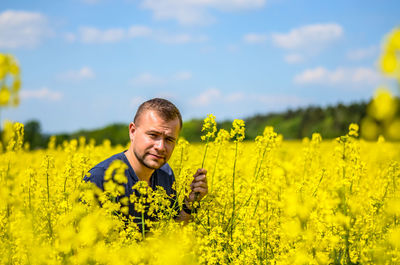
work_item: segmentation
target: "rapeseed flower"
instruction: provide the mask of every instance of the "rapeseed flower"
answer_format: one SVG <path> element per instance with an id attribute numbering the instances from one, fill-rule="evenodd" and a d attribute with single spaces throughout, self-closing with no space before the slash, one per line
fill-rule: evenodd
<path id="1" fill-rule="evenodd" d="M 204 141 L 208 141 L 213 138 L 214 138 L 217 131 L 216 120 L 215 122 L 216 117 L 212 114 L 208 114 L 206 118 L 204 120 L 203 125 L 201 131 L 205 133 L 201 138 Z"/>
<path id="2" fill-rule="evenodd" d="M 243 120 L 235 119 L 232 124 L 232 128 L 233 127 L 230 132 L 230 135 L 232 139 L 234 139 L 235 142 L 240 142 L 244 140 L 245 136 L 245 123 Z"/>

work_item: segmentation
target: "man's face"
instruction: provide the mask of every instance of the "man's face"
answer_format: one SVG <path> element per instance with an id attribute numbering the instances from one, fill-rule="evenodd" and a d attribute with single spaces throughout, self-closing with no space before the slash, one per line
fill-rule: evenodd
<path id="1" fill-rule="evenodd" d="M 170 121 L 166 121 L 162 118 L 159 115 L 156 111 L 151 110 L 147 110 L 137 119 L 136 124 L 131 123 L 129 127 L 131 142 L 135 160 L 144 166 L 150 169 L 158 169 L 168 161 L 172 153 L 175 146 L 175 143 L 178 137 L 180 129 L 179 118 Z"/>

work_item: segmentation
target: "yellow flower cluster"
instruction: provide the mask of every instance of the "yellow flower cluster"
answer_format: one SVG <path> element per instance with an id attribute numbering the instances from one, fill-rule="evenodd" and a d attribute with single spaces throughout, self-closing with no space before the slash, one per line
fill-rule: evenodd
<path id="1" fill-rule="evenodd" d="M 235 142 L 240 142 L 244 140 L 245 136 L 245 123 L 243 120 L 235 119 L 233 122 L 231 132 L 230 130 L 230 135 L 232 139 L 234 139 Z"/>
<path id="2" fill-rule="evenodd" d="M 193 214 L 193 221 L 186 225 L 175 221 L 173 209 L 168 207 L 170 199 L 162 189 L 152 190 L 143 182 L 138 182 L 135 187 L 138 192 L 125 200 L 120 198 L 120 185 L 126 182 L 123 164 L 114 163 L 107 172 L 106 193 L 82 180 L 89 169 L 103 159 L 125 148 L 121 146 L 111 147 L 108 140 L 99 146 L 81 139 L 55 145 L 54 137 L 48 149 L 29 151 L 21 146 L 22 124 L 14 124 L 5 150 L 0 153 L 0 264 L 144 264 L 400 264 L 400 143 L 383 141 L 369 142 L 358 139 L 358 125 L 349 125 L 349 133 L 333 141 L 325 140 L 317 133 L 302 141 L 284 141 L 270 126 L 253 142 L 238 142 L 238 137 L 231 139 L 227 131 L 220 129 L 215 140 L 209 144 L 209 154 L 204 166 L 208 171 L 209 194 L 202 200 L 198 212 Z M 180 204 L 187 193 L 192 176 L 203 158 L 199 156 L 206 144 L 191 144 L 181 138 L 169 163 L 176 174 L 175 190 Z M 132 201 L 139 212 L 145 209 L 156 221 L 144 220 L 142 224 L 151 233 L 142 233 L 132 218 L 125 215 L 128 201 Z M 237 121 L 232 130 L 242 137 L 245 125 Z"/>
<path id="3" fill-rule="evenodd" d="M 204 134 L 206 135 L 201 136 L 201 139 L 204 141 L 208 141 L 213 138 L 214 138 L 217 131 L 216 120 L 215 122 L 216 117 L 212 114 L 208 114 L 206 118 L 204 119 L 203 126 L 201 131 L 206 133 Z"/>
<path id="4" fill-rule="evenodd" d="M 20 89 L 21 85 L 20 74 L 20 69 L 17 62 L 13 56 L 9 54 L 0 53 L 0 107 L 5 107 L 9 105 L 15 106 L 19 106 L 19 97 L 18 93 Z"/>

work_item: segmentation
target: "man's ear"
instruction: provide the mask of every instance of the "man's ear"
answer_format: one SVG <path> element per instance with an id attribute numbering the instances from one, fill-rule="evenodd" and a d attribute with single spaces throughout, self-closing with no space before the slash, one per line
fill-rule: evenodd
<path id="1" fill-rule="evenodd" d="M 131 142 L 133 139 L 134 135 L 136 131 L 136 126 L 134 122 L 131 122 L 129 125 L 129 135 Z"/>

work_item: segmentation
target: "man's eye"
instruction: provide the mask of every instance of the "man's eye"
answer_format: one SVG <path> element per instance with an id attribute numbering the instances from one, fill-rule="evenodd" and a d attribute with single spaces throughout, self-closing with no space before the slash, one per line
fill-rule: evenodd
<path id="1" fill-rule="evenodd" d="M 174 141 L 173 139 L 169 138 L 167 138 L 167 141 L 171 143 L 175 142 Z"/>

